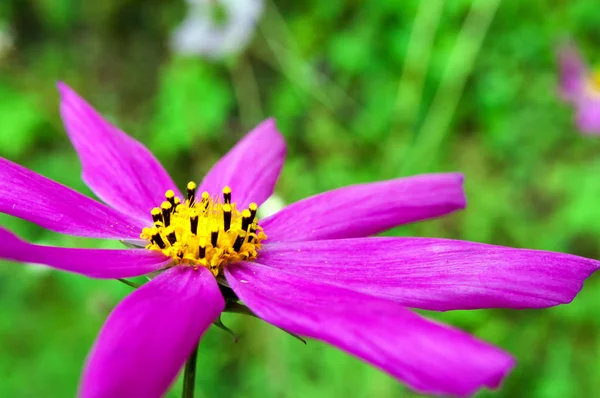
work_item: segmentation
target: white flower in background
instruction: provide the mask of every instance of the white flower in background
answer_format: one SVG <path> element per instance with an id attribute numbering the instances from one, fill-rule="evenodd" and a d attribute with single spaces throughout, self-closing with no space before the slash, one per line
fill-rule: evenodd
<path id="1" fill-rule="evenodd" d="M 218 58 L 238 52 L 246 46 L 252 37 L 253 32 L 264 9 L 264 0 L 187 0 L 189 7 L 188 15 L 184 21 L 175 31 L 172 38 L 172 49 L 179 53 L 201 55 L 211 58 Z"/>
<path id="2" fill-rule="evenodd" d="M 41 264 L 29 262 L 26 262 L 22 264 L 25 265 L 25 269 L 33 274 L 41 276 L 53 270 L 51 267 Z M 57 242 L 51 242 L 44 240 L 40 240 L 35 242 L 35 244 L 45 246 L 49 246 Z"/>
<path id="3" fill-rule="evenodd" d="M 276 213 L 281 210 L 287 205 L 285 201 L 280 197 L 276 194 L 272 194 L 258 209 L 258 214 L 260 219 L 265 218 Z"/>
<path id="4" fill-rule="evenodd" d="M 47 266 L 34 263 L 23 263 L 24 266 L 25 264 L 25 269 L 33 274 L 42 275 L 52 271 L 52 268 Z"/>

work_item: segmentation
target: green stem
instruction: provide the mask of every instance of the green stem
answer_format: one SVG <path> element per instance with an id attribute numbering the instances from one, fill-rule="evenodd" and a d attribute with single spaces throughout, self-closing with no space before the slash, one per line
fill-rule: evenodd
<path id="1" fill-rule="evenodd" d="M 196 373 L 196 366 L 198 350 L 198 344 L 196 346 L 191 354 L 188 358 L 185 365 L 183 387 L 182 394 L 182 398 L 194 398 L 195 379 Z"/>
<path id="2" fill-rule="evenodd" d="M 214 325 L 227 333 L 232 337 L 235 343 L 239 342 L 238 341 L 238 339 L 234 332 L 222 323 L 220 317 L 212 324 Z"/>
<path id="3" fill-rule="evenodd" d="M 117 280 L 133 288 L 139 288 L 141 285 L 138 284 L 127 280 L 125 279 L 119 278 Z"/>

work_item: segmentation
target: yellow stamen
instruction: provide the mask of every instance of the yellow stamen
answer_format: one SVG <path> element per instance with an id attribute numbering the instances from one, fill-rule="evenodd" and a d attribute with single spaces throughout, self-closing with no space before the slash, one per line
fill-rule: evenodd
<path id="1" fill-rule="evenodd" d="M 231 203 L 231 189 L 229 186 L 225 186 L 223 189 L 224 203 Z"/>
<path id="2" fill-rule="evenodd" d="M 170 202 L 173 207 L 175 204 L 175 194 L 173 190 L 167 190 L 165 194 L 165 198 L 166 198 L 168 202 Z"/>
<path id="3" fill-rule="evenodd" d="M 596 70 L 589 74 L 587 80 L 587 86 L 590 93 L 596 96 L 600 96 L 600 69 L 596 69 Z"/>
<path id="4" fill-rule="evenodd" d="M 192 204 L 194 202 L 195 198 L 196 189 L 197 187 L 195 183 L 191 181 L 187 185 L 187 198 L 188 204 Z"/>
<path id="5" fill-rule="evenodd" d="M 213 198 L 207 192 L 203 192 L 198 202 L 196 198 L 196 183 L 190 182 L 187 186 L 187 199 L 182 202 L 171 189 L 165 193 L 166 200 L 158 207 L 152 209 L 151 213 L 154 224 L 154 228 L 144 228 L 140 236 L 148 242 L 146 249 L 159 251 L 172 258 L 175 265 L 207 268 L 216 276 L 222 273 L 224 267 L 229 263 L 256 259 L 262 242 L 266 237 L 256 218 L 257 204 L 252 202 L 247 209 L 238 210 L 235 202 L 231 202 L 231 189 L 225 186 L 222 198 Z"/>
<path id="6" fill-rule="evenodd" d="M 170 202 L 166 201 L 163 201 L 161 205 L 162 214 L 163 222 L 164 226 L 167 227 L 170 225 L 170 219 L 172 208 L 173 207 Z"/>

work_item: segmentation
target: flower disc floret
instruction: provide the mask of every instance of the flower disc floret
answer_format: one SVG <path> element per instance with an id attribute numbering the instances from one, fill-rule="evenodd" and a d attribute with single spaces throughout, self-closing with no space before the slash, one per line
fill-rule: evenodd
<path id="1" fill-rule="evenodd" d="M 589 74 L 587 81 L 587 86 L 588 90 L 591 94 L 595 96 L 600 97 L 600 69 L 598 69 Z"/>
<path id="2" fill-rule="evenodd" d="M 212 196 L 207 192 L 203 192 L 199 198 L 196 195 L 196 184 L 190 181 L 187 186 L 187 198 L 183 203 L 171 189 L 165 193 L 165 201 L 150 211 L 154 223 L 153 227 L 144 228 L 140 237 L 149 242 L 146 246 L 147 249 L 161 252 L 172 259 L 174 264 L 195 267 L 201 266 L 207 268 L 216 276 L 221 273 L 225 265 L 233 262 L 254 260 L 258 255 L 261 243 L 267 237 L 258 223 L 256 215 L 258 208 L 257 203 L 250 203 L 247 209 L 238 209 L 236 203 L 231 201 L 232 195 L 231 187 L 225 186 L 222 191 L 222 198 Z"/>

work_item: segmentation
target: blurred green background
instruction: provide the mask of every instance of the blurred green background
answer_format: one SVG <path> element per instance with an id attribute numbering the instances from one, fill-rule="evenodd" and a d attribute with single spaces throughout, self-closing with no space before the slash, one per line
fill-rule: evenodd
<path id="1" fill-rule="evenodd" d="M 107 0 L 95 2 L 71 0 L 1 0 L 0 5 L 0 155 L 87 194 L 92 194 L 79 179 L 79 162 L 66 137 L 58 113 L 57 79 L 67 82 L 111 120 L 150 147 L 181 185 L 201 175 L 248 130 L 267 116 L 274 116 L 289 145 L 289 155 L 276 193 L 288 203 L 318 192 L 350 184 L 434 171 L 461 171 L 466 175 L 469 209 L 446 218 L 400 228 L 391 234 L 457 238 L 512 246 L 562 251 L 599 259 L 600 223 L 600 139 L 580 136 L 572 122 L 572 111 L 557 98 L 556 45 L 566 37 L 575 38 L 590 61 L 600 57 L 600 17 L 597 0 L 559 1 L 476 0 L 370 1 L 268 2 L 250 45 L 242 52 L 217 61 L 175 54 L 168 45 L 171 34 L 187 14 L 184 1 Z M 115 281 L 93 280 L 32 266 L 2 262 L 0 269 L 0 397 L 73 397 L 84 358 L 108 312 L 132 289 Z M 414 396 L 390 377 L 337 350 L 310 340 L 307 347 L 280 331 L 252 319 L 231 315 L 223 321 L 241 336 L 237 345 L 221 330 L 211 328 L 202 343 L 199 357 L 197 397 L 407 397 Z M 600 393 L 600 276 L 595 276 L 571 305 L 539 311 L 463 311 L 429 315 L 464 329 L 513 353 L 520 363 L 499 392 L 481 392 L 480 397 L 586 397 Z M 52 234 L 23 221 L 2 215 L 0 222 L 21 236 L 42 244 L 109 247 L 107 243 Z M 167 396 L 178 397 L 181 385 L 179 381 Z"/>

